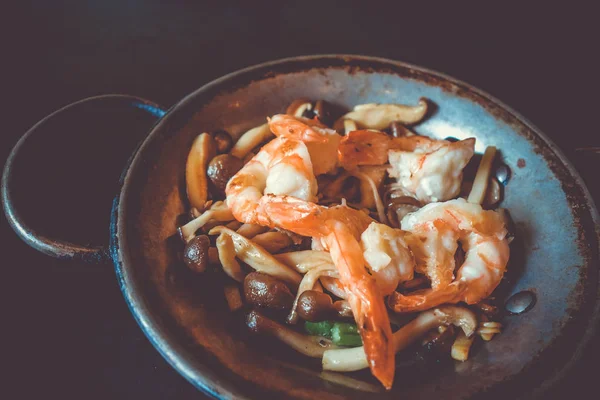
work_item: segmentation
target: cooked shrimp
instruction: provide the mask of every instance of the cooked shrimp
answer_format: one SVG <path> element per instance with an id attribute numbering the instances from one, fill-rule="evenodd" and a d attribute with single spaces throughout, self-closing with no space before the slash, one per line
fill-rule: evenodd
<path id="1" fill-rule="evenodd" d="M 335 130 L 330 129 L 323 125 L 316 119 L 312 120 L 304 118 L 294 117 L 289 115 L 279 114 L 269 119 L 269 125 L 272 132 L 279 137 L 290 137 L 304 142 L 308 149 L 313 165 L 313 173 L 317 176 L 334 171 L 337 166 L 337 151 L 341 137 Z"/>
<path id="2" fill-rule="evenodd" d="M 363 341 L 366 353 L 372 373 L 387 388 L 391 388 L 394 374 L 394 353 L 391 344 L 391 328 L 383 297 L 374 278 L 366 271 L 364 260 L 359 243 L 357 239 L 373 220 L 366 214 L 361 211 L 342 206 L 329 208 L 295 197 L 269 194 L 256 198 L 262 186 L 246 187 L 255 183 L 254 179 L 247 178 L 248 171 L 242 170 L 232 178 L 227 187 L 227 202 L 231 205 L 234 216 L 248 223 L 257 223 L 268 226 L 282 228 L 303 236 L 310 236 L 321 242 L 322 247 L 329 251 L 344 288 Z"/>
<path id="3" fill-rule="evenodd" d="M 264 195 L 288 195 L 302 200 L 311 201 L 316 200 L 317 184 L 313 171 L 311 159 L 306 146 L 302 141 L 293 138 L 281 137 L 273 140 L 263 147 L 228 183 L 226 188 L 227 204 L 236 219 L 244 223 L 268 226 L 261 214 L 257 210 Z"/>
<path id="4" fill-rule="evenodd" d="M 456 280 L 441 289 L 424 289 L 405 296 L 395 292 L 389 297 L 389 304 L 395 312 L 406 312 L 421 311 L 445 303 L 455 303 L 463 301 L 469 304 L 474 304 L 489 296 L 501 281 L 509 258 L 509 248 L 506 236 L 507 232 L 502 219 L 495 211 L 484 211 L 480 205 L 468 203 L 462 198 L 441 203 L 432 203 L 413 213 L 406 216 L 402 221 L 402 228 L 411 232 L 418 236 L 426 232 L 435 224 L 446 225 L 456 233 L 456 238 L 465 251 L 465 260 L 458 270 Z M 436 265 L 441 265 L 445 262 L 440 260 L 452 256 L 452 246 L 437 247 L 428 243 L 426 237 L 425 244 L 415 254 L 419 259 L 419 255 L 425 255 L 434 259 Z"/>
<path id="5" fill-rule="evenodd" d="M 473 155 L 475 142 L 474 138 L 453 142 L 431 139 L 420 136 L 413 136 L 393 139 L 393 148 L 389 152 L 389 162 L 392 167 L 388 170 L 391 177 L 396 178 L 401 185 L 410 192 L 419 200 L 424 203 L 443 201 L 456 197 L 460 191 L 462 180 L 463 170 Z"/>
<path id="6" fill-rule="evenodd" d="M 422 136 L 414 136 L 393 138 L 382 132 L 371 130 L 359 130 L 351 132 L 341 140 L 338 153 L 341 165 L 348 169 L 363 165 L 381 165 L 389 162 L 391 167 L 388 171 L 391 177 L 396 178 L 404 189 L 423 203 L 449 200 L 459 194 L 461 185 L 463 169 L 474 154 L 475 139 L 471 138 L 456 142 L 432 139 Z"/>
<path id="7" fill-rule="evenodd" d="M 415 262 L 412 253 L 409 249 L 404 239 L 406 232 L 399 229 L 395 229 L 383 224 L 372 222 L 366 230 L 361 235 L 361 245 L 363 250 L 363 254 L 366 264 L 377 283 L 382 295 L 386 296 L 395 291 L 399 283 L 412 279 Z"/>

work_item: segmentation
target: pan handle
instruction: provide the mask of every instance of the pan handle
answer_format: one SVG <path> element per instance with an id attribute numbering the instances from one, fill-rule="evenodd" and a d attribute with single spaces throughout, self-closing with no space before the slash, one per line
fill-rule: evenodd
<path id="1" fill-rule="evenodd" d="M 148 133 L 152 125 L 166 113 L 163 108 L 154 103 L 138 97 L 125 95 L 111 94 L 87 98 L 68 105 L 50 114 L 37 123 L 22 136 L 9 154 L 2 174 L 1 193 L 3 208 L 9 223 L 18 236 L 30 246 L 47 255 L 61 259 L 71 259 L 96 264 L 110 262 L 110 257 L 106 247 L 72 243 L 40 232 L 38 219 L 35 227 L 29 224 L 36 218 L 27 218 L 19 209 L 24 210 L 23 199 L 30 201 L 26 196 L 19 195 L 28 184 L 23 177 L 31 173 L 32 169 L 44 168 L 36 155 L 53 151 L 46 147 L 50 137 L 56 139 L 57 145 L 67 149 L 72 143 L 65 143 L 61 131 L 77 129 L 76 135 L 86 135 L 85 129 L 81 129 L 81 121 L 90 124 L 109 121 L 117 128 L 121 122 L 134 121 L 144 133 Z M 38 194 L 39 198 L 36 207 L 45 207 L 44 196 L 57 196 L 61 195 L 51 191 Z M 112 161 L 109 153 L 106 163 Z M 107 136 L 113 132 L 106 132 Z M 118 138 L 115 143 L 119 143 Z"/>

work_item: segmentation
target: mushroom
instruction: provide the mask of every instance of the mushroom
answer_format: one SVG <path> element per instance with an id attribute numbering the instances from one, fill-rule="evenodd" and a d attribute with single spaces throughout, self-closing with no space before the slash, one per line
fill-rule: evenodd
<path id="1" fill-rule="evenodd" d="M 258 311 L 254 310 L 247 314 L 246 323 L 247 327 L 254 333 L 267 334 L 273 336 L 291 347 L 295 350 L 307 356 L 314 358 L 321 358 L 326 350 L 338 348 L 329 341 L 322 337 L 302 334 L 295 331 L 272 320 L 262 315 Z"/>
<path id="2" fill-rule="evenodd" d="M 240 137 L 231 150 L 230 154 L 233 156 L 243 160 L 247 154 L 251 152 L 251 150 L 261 143 L 274 136 L 270 129 L 268 123 L 266 123 L 254 128 L 253 128 L 246 132 Z"/>
<path id="3" fill-rule="evenodd" d="M 293 324 L 297 322 L 298 317 L 297 308 L 300 296 L 306 291 L 313 289 L 313 288 L 321 276 L 329 276 L 338 277 L 338 273 L 334 266 L 326 265 L 321 265 L 321 266 L 311 269 L 304 275 L 302 279 L 298 288 L 297 294 L 292 307 L 290 314 L 288 315 L 287 322 Z"/>
<path id="4" fill-rule="evenodd" d="M 306 99 L 296 99 L 288 106 L 285 113 L 292 116 L 299 118 L 304 117 L 307 111 L 311 111 L 313 107 L 312 103 Z"/>
<path id="5" fill-rule="evenodd" d="M 490 177 L 487 190 L 484 198 L 483 203 L 484 208 L 489 209 L 495 208 L 499 204 L 502 199 L 502 187 L 496 178 Z"/>
<path id="6" fill-rule="evenodd" d="M 264 232 L 266 233 L 259 234 L 253 237 L 253 242 L 263 247 L 267 252 L 273 253 L 281 250 L 291 245 L 293 240 L 289 236 L 282 232 Z"/>
<path id="7" fill-rule="evenodd" d="M 348 135 L 350 132 L 358 130 L 357 129 L 357 127 L 356 122 L 350 119 L 344 119 L 343 122 L 343 130 L 345 135 Z"/>
<path id="8" fill-rule="evenodd" d="M 200 235 L 191 239 L 185 246 L 183 256 L 183 260 L 189 269 L 195 272 L 201 273 L 205 271 L 207 266 L 209 263 L 209 255 L 210 239 L 205 235 Z"/>
<path id="9" fill-rule="evenodd" d="M 460 331 L 451 347 L 451 356 L 454 360 L 461 361 L 467 361 L 470 349 L 475 337 L 474 336 L 470 337 L 466 336 L 464 332 Z"/>
<path id="10" fill-rule="evenodd" d="M 249 239 L 251 239 L 255 236 L 259 234 L 263 233 L 269 230 L 269 228 L 261 225 L 244 223 L 238 230 L 237 228 L 237 233 Z"/>
<path id="11" fill-rule="evenodd" d="M 236 255 L 240 260 L 259 272 L 263 272 L 293 285 L 295 289 L 303 279 L 297 272 L 280 262 L 262 247 L 234 231 L 223 226 L 219 226 L 212 229 L 208 235 L 223 234 L 229 235 L 232 239 Z"/>
<path id="12" fill-rule="evenodd" d="M 300 295 L 297 305 L 297 313 L 304 320 L 312 322 L 317 322 L 335 318 L 336 317 L 352 317 L 353 315 L 348 302 L 344 300 L 333 302 L 330 296 L 322 292 L 311 290 L 307 290 Z"/>
<path id="13" fill-rule="evenodd" d="M 244 165 L 242 160 L 229 154 L 220 154 L 213 158 L 209 163 L 207 169 L 207 175 L 217 192 L 216 195 L 223 195 L 225 192 L 226 186 L 228 182 Z"/>
<path id="14" fill-rule="evenodd" d="M 309 250 L 304 250 L 302 251 L 297 251 L 279 254 L 274 256 L 277 260 L 294 269 L 298 272 L 304 274 L 310 270 L 325 265 L 335 268 L 333 262 L 329 253 L 325 251 Z"/>
<path id="15" fill-rule="evenodd" d="M 399 197 L 394 197 L 388 202 L 387 207 L 386 215 L 391 226 L 398 228 L 400 227 L 400 223 L 406 214 L 416 211 L 422 206 L 420 202 L 416 199 L 410 196 L 401 196 Z"/>
<path id="16" fill-rule="evenodd" d="M 216 241 L 216 246 L 220 263 L 225 273 L 232 278 L 239 282 L 244 281 L 245 274 L 242 269 L 236 258 L 235 248 L 232 240 L 230 236 L 226 234 L 220 234 Z"/>
<path id="17" fill-rule="evenodd" d="M 269 275 L 259 272 L 252 272 L 244 278 L 244 297 L 249 304 L 259 307 L 264 307 L 277 310 L 285 310 L 290 308 L 294 301 L 294 297 L 289 288 L 281 281 Z"/>
<path id="18" fill-rule="evenodd" d="M 351 119 L 360 127 L 372 129 L 382 130 L 388 127 L 392 122 L 396 121 L 405 124 L 411 125 L 421 121 L 427 112 L 428 107 L 427 102 L 421 98 L 416 106 L 409 106 L 397 104 L 366 104 L 355 106 L 352 111 L 344 115 L 335 122 L 334 127 L 337 130 L 342 131 L 344 120 Z"/>
<path id="19" fill-rule="evenodd" d="M 347 299 L 347 294 L 340 281 L 339 278 L 335 278 L 329 277 L 323 276 L 325 277 L 321 277 L 320 281 L 323 287 L 331 293 L 336 296 L 342 299 Z"/>
<path id="20" fill-rule="evenodd" d="M 224 294 L 228 305 L 231 311 L 235 311 L 243 307 L 243 305 L 239 288 L 238 288 L 237 284 L 228 284 L 224 286 Z"/>
<path id="21" fill-rule="evenodd" d="M 331 105 L 327 102 L 323 100 L 318 100 L 315 104 L 313 110 L 314 115 L 319 119 L 319 121 L 328 126 L 333 123 L 332 118 L 332 109 Z"/>
<path id="22" fill-rule="evenodd" d="M 379 195 L 379 189 L 386 175 L 388 166 L 386 165 L 378 165 L 376 166 L 361 166 L 357 168 L 360 173 L 358 177 L 360 180 L 360 186 L 361 198 L 360 207 L 370 209 L 376 206 L 376 199 Z M 362 180 L 360 176 L 364 176 Z M 370 184 L 372 180 L 373 185 Z"/>
<path id="23" fill-rule="evenodd" d="M 397 138 L 401 137 L 405 137 L 416 136 L 415 133 L 402 124 L 396 121 L 395 121 L 390 124 L 389 129 L 393 137 Z"/>
<path id="24" fill-rule="evenodd" d="M 233 139 L 229 133 L 223 130 L 219 130 L 214 133 L 214 139 L 216 146 L 217 152 L 220 154 L 228 153 L 231 149 L 233 145 Z"/>
<path id="25" fill-rule="evenodd" d="M 441 325 L 454 325 L 462 329 L 466 337 L 470 337 L 474 334 L 477 327 L 477 320 L 475 314 L 469 310 L 465 308 L 454 306 L 442 306 L 422 313 L 416 318 L 401 328 L 393 334 L 393 344 L 395 352 L 402 350 L 414 342 L 425 334 L 430 330 L 436 328 Z M 367 368 L 368 364 L 366 356 L 364 352 L 364 346 L 354 347 L 356 348 L 328 350 L 324 352 L 322 362 L 324 370 L 343 371 L 354 371 Z"/>
<path id="26" fill-rule="evenodd" d="M 231 211 L 223 201 L 218 201 L 212 205 L 210 209 L 206 211 L 196 218 L 184 225 L 178 228 L 178 232 L 183 241 L 187 243 L 194 237 L 196 232 L 212 219 L 219 221 L 227 222 L 233 220 L 234 218 Z"/>
<path id="27" fill-rule="evenodd" d="M 478 168 L 476 174 L 472 187 L 467 200 L 470 203 L 482 204 L 484 200 L 490 179 L 492 165 L 496 152 L 496 148 L 493 146 L 488 146 L 485 151 Z"/>
<path id="28" fill-rule="evenodd" d="M 360 180 L 361 199 L 360 208 L 372 208 L 368 206 L 375 205 L 380 222 L 385 224 L 387 221 L 384 206 L 379 193 L 378 186 L 372 178 L 371 176 L 363 172 L 354 172 L 351 174 Z M 376 173 L 371 172 L 372 175 L 377 175 L 381 171 L 374 172 Z M 381 181 L 385 174 L 385 170 L 381 175 Z"/>
<path id="29" fill-rule="evenodd" d="M 216 146 L 211 135 L 207 133 L 201 133 L 194 141 L 188 155 L 186 166 L 186 187 L 188 198 L 192 207 L 202 209 L 208 197 L 208 188 L 206 171 L 208 163 L 216 153 Z"/>

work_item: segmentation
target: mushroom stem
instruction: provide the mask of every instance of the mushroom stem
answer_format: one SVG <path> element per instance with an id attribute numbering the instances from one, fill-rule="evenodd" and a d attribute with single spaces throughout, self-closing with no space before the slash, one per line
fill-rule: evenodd
<path id="1" fill-rule="evenodd" d="M 304 274 L 313 269 L 322 266 L 328 266 L 335 268 L 333 262 L 329 253 L 324 251 L 310 250 L 305 250 L 301 251 L 298 251 L 278 254 L 274 256 L 277 260 L 294 269 L 298 272 Z"/>
<path id="2" fill-rule="evenodd" d="M 404 349 L 428 332 L 428 331 L 441 325 L 454 325 L 462 329 L 466 337 L 472 336 L 478 326 L 476 316 L 469 310 L 464 308 L 453 306 L 443 306 L 422 313 L 416 318 L 393 334 L 393 345 L 396 352 Z M 322 362 L 324 370 L 343 371 L 353 371 L 368 368 L 368 364 L 363 346 L 348 349 L 342 349 L 328 350 L 324 352 Z"/>
<path id="3" fill-rule="evenodd" d="M 295 331 L 270 319 L 265 317 L 255 310 L 253 310 L 247 315 L 246 322 L 247 326 L 252 332 L 269 334 L 291 347 L 295 350 L 307 356 L 315 358 L 321 358 L 327 349 L 333 349 L 338 348 L 323 337 L 302 334 Z"/>
<path id="4" fill-rule="evenodd" d="M 230 236 L 226 234 L 220 234 L 216 241 L 216 247 L 218 251 L 218 257 L 224 272 L 230 277 L 239 282 L 244 282 L 245 274 L 240 265 L 235 258 L 236 256 L 234 245 Z"/>
<path id="5" fill-rule="evenodd" d="M 231 237 L 235 251 L 236 256 L 241 260 L 257 271 L 265 273 L 289 283 L 295 288 L 300 284 L 302 277 L 297 272 L 280 262 L 262 247 L 234 231 L 223 226 L 219 226 L 212 229 L 208 235 L 225 234 Z"/>
<path id="6" fill-rule="evenodd" d="M 211 208 L 203 213 L 198 217 L 189 222 L 178 229 L 179 234 L 186 243 L 190 241 L 195 235 L 196 231 L 204 226 L 209 220 L 214 220 L 224 222 L 230 221 L 234 219 L 231 211 L 224 202 L 220 201 L 221 202 L 214 203 Z"/>
<path id="7" fill-rule="evenodd" d="M 335 267 L 327 265 L 322 265 L 322 266 L 312 269 L 305 274 L 299 286 L 297 294 L 295 299 L 290 313 L 287 319 L 287 323 L 293 324 L 297 322 L 298 317 L 297 308 L 299 299 L 302 294 L 303 293 L 308 290 L 311 290 L 321 276 L 329 276 L 333 275 L 338 276 Z"/>
<path id="8" fill-rule="evenodd" d="M 254 128 L 253 128 L 246 132 L 240 137 L 231 150 L 230 154 L 233 156 L 243 160 L 246 155 L 254 148 L 262 142 L 273 136 L 272 132 L 270 130 L 268 123 L 266 123 Z"/>
<path id="9" fill-rule="evenodd" d="M 266 250 L 272 253 L 279 251 L 291 245 L 292 244 L 292 240 L 289 236 L 282 232 L 264 232 L 266 233 L 259 234 L 253 237 L 253 242 L 261 246 Z"/>
<path id="10" fill-rule="evenodd" d="M 469 203 L 475 203 L 480 204 L 483 202 L 488 186 L 489 179 L 490 179 L 492 163 L 496 153 L 496 148 L 493 146 L 488 146 L 486 149 L 482 158 L 475 177 L 471 191 L 467 199 Z"/>

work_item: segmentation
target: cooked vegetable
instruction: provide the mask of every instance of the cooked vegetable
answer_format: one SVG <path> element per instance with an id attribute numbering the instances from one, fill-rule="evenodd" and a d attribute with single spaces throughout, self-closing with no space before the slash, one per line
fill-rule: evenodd
<path id="1" fill-rule="evenodd" d="M 217 152 L 220 154 L 228 153 L 231 149 L 233 145 L 233 140 L 231 136 L 225 130 L 220 130 L 214 133 L 214 139 L 216 146 Z"/>
<path id="2" fill-rule="evenodd" d="M 344 311 L 346 310 L 341 309 L 342 305 L 335 306 L 330 296 L 327 294 L 313 290 L 306 290 L 299 297 L 297 305 L 297 312 L 300 317 L 306 321 L 316 322 L 334 318 L 339 314 L 338 308 Z"/>
<path id="3" fill-rule="evenodd" d="M 361 182 L 361 192 L 362 196 L 365 200 L 364 204 L 361 200 L 361 207 L 368 207 L 365 203 L 369 204 L 373 203 L 376 207 L 378 215 L 379 222 L 383 223 L 387 222 L 384 206 L 379 194 L 377 186 L 373 180 L 370 176 L 364 173 L 360 172 L 354 172 L 353 175 L 357 177 Z M 372 202 L 368 200 L 366 200 L 371 198 Z"/>
<path id="4" fill-rule="evenodd" d="M 235 284 L 224 285 L 224 292 L 226 300 L 231 311 L 235 311 L 241 308 L 243 305 L 239 288 Z"/>
<path id="5" fill-rule="evenodd" d="M 313 112 L 316 117 L 324 124 L 329 126 L 333 123 L 332 118 L 332 112 L 330 104 L 323 100 L 318 100 L 314 106 Z"/>
<path id="6" fill-rule="evenodd" d="M 452 346 L 451 352 L 451 356 L 454 360 L 461 361 L 467 361 L 468 357 L 471 346 L 474 340 L 474 336 L 469 338 L 464 332 L 460 331 L 457 336 Z"/>
<path id="7" fill-rule="evenodd" d="M 210 209 L 206 211 L 198 217 L 178 229 L 178 233 L 184 242 L 187 242 L 193 238 L 196 232 L 212 219 L 224 222 L 233 220 L 234 218 L 231 212 L 225 203 L 221 201 L 212 204 Z"/>
<path id="8" fill-rule="evenodd" d="M 350 132 L 358 130 L 357 129 L 357 126 L 355 122 L 353 120 L 349 119 L 344 119 L 343 122 L 343 131 L 347 136 Z"/>
<path id="9" fill-rule="evenodd" d="M 355 107 L 353 111 L 342 116 L 334 125 L 335 130 L 341 130 L 343 121 L 349 119 L 353 120 L 361 128 L 382 130 L 388 127 L 391 123 L 396 121 L 405 124 L 412 125 L 422 120 L 426 113 L 428 108 L 427 103 L 424 99 L 420 99 L 417 106 L 410 106 L 395 104 L 366 104 Z"/>
<path id="10" fill-rule="evenodd" d="M 218 256 L 224 272 L 229 276 L 239 282 L 244 281 L 245 274 L 242 269 L 236 258 L 235 248 L 232 240 L 230 236 L 226 234 L 220 234 L 216 241 L 216 245 L 218 252 Z"/>
<path id="11" fill-rule="evenodd" d="M 300 297 L 305 291 L 310 290 L 314 287 L 318 280 L 322 276 L 338 276 L 338 272 L 335 268 L 328 265 L 323 265 L 316 268 L 311 269 L 305 274 L 300 283 L 296 297 L 290 313 L 287 319 L 287 322 L 292 324 L 297 322 L 298 317 L 297 310 L 298 302 Z"/>
<path id="12" fill-rule="evenodd" d="M 249 239 L 251 239 L 255 236 L 261 233 L 263 233 L 269 230 L 269 229 L 270 228 L 259 225 L 251 224 L 243 224 L 238 230 L 237 228 L 237 233 Z"/>
<path id="13" fill-rule="evenodd" d="M 274 136 L 273 135 L 267 123 L 265 123 L 246 132 L 240 137 L 231 150 L 230 154 L 235 157 L 242 159 L 256 147 L 256 146 L 270 138 Z"/>
<path id="14" fill-rule="evenodd" d="M 322 266 L 329 266 L 334 269 L 335 267 L 329 253 L 324 251 L 310 250 L 305 250 L 303 251 L 298 251 L 279 254 L 275 255 L 275 258 L 289 267 L 294 269 L 300 273 L 304 274 L 310 270 Z"/>
<path id="15" fill-rule="evenodd" d="M 358 330 L 355 324 L 343 322 L 337 322 L 326 320 L 325 321 L 315 322 L 306 321 L 304 327 L 309 334 L 330 338 L 335 345 L 342 346 L 360 346 L 362 343 Z"/>
<path id="16" fill-rule="evenodd" d="M 484 199 L 490 178 L 492 164 L 496 153 L 496 148 L 493 146 L 488 146 L 485 151 L 477 171 L 472 188 L 467 200 L 471 203 L 483 204 L 482 203 Z"/>
<path id="17" fill-rule="evenodd" d="M 225 225 L 228 229 L 235 230 L 237 231 L 243 224 L 240 222 L 235 220 L 230 222 Z"/>
<path id="18" fill-rule="evenodd" d="M 332 335 L 332 330 L 334 323 L 328 320 L 316 322 L 306 321 L 304 327 L 307 333 L 311 335 L 325 337 L 331 339 Z"/>
<path id="19" fill-rule="evenodd" d="M 299 118 L 305 116 L 305 112 L 312 110 L 312 104 L 309 100 L 303 99 L 296 99 L 287 108 L 285 113 Z"/>
<path id="20" fill-rule="evenodd" d="M 409 129 L 407 127 L 396 121 L 395 121 L 390 124 L 389 128 L 392 135 L 392 136 L 397 138 L 400 137 L 406 137 L 415 136 L 415 134 Z"/>
<path id="21" fill-rule="evenodd" d="M 230 236 L 233 241 L 235 252 L 238 258 L 256 270 L 270 275 L 292 284 L 296 287 L 301 282 L 302 278 L 299 274 L 277 260 L 268 252 L 265 249 L 239 234 L 222 226 L 212 228 L 208 235 L 222 234 L 226 234 Z"/>
<path id="22" fill-rule="evenodd" d="M 241 159 L 228 154 L 220 154 L 213 158 L 208 165 L 207 171 L 207 175 L 219 195 L 224 194 L 227 183 L 244 165 Z"/>
<path id="23" fill-rule="evenodd" d="M 189 201 L 191 206 L 201 210 L 208 198 L 208 188 L 206 172 L 208 162 L 213 158 L 216 153 L 216 146 L 211 135 L 207 133 L 201 133 L 194 141 L 188 155 L 186 167 L 186 188 Z"/>
<path id="24" fill-rule="evenodd" d="M 217 248 L 215 247 L 211 247 L 208 249 L 208 253 L 209 265 L 216 265 L 220 263 L 219 256 L 219 252 Z"/>
<path id="25" fill-rule="evenodd" d="M 289 236 L 282 232 L 266 232 L 261 234 L 254 236 L 252 240 L 257 244 L 261 246 L 266 250 L 271 253 L 276 252 L 288 247 L 292 244 L 292 240 Z"/>
<path id="26" fill-rule="evenodd" d="M 490 176 L 487 190 L 484 199 L 483 203 L 484 207 L 488 209 L 495 208 L 502 199 L 502 187 L 496 178 Z"/>
<path id="27" fill-rule="evenodd" d="M 356 325 L 348 323 L 342 322 L 335 322 L 331 330 L 331 337 L 333 343 L 339 346 L 349 346 L 354 347 L 362 345 L 362 341 Z"/>
<path id="28" fill-rule="evenodd" d="M 281 281 L 269 275 L 259 272 L 252 272 L 245 277 L 244 282 L 244 294 L 246 301 L 250 304 L 258 307 L 262 307 L 279 310 L 285 310 L 290 309 L 294 300 L 294 296 L 286 285 Z"/>
<path id="29" fill-rule="evenodd" d="M 386 212 L 387 217 L 390 225 L 398 229 L 402 220 L 408 213 L 414 212 L 421 208 L 421 203 L 416 199 L 412 197 L 408 196 L 402 196 L 393 198 L 388 202 Z"/>
<path id="30" fill-rule="evenodd" d="M 396 353 L 405 348 L 432 329 L 436 328 L 440 325 L 454 325 L 461 328 L 467 337 L 472 336 L 477 326 L 477 320 L 474 314 L 470 310 L 455 306 L 444 306 L 423 312 L 416 318 L 401 328 L 393 334 L 393 345 Z M 349 349 L 338 349 L 325 351 L 322 361 L 324 370 L 345 371 L 354 371 L 366 368 L 369 366 L 364 352 L 364 348 L 361 346 Z"/>
<path id="31" fill-rule="evenodd" d="M 334 349 L 337 347 L 323 337 L 301 334 L 274 321 L 265 317 L 255 310 L 248 314 L 246 321 L 247 326 L 252 332 L 257 333 L 269 334 L 280 340 L 291 347 L 295 350 L 307 356 L 315 358 L 321 358 L 327 349 Z"/>
<path id="32" fill-rule="evenodd" d="M 205 271 L 207 266 L 209 263 L 209 255 L 210 239 L 205 235 L 199 235 L 187 242 L 184 249 L 184 261 L 190 270 L 200 273 Z"/>

